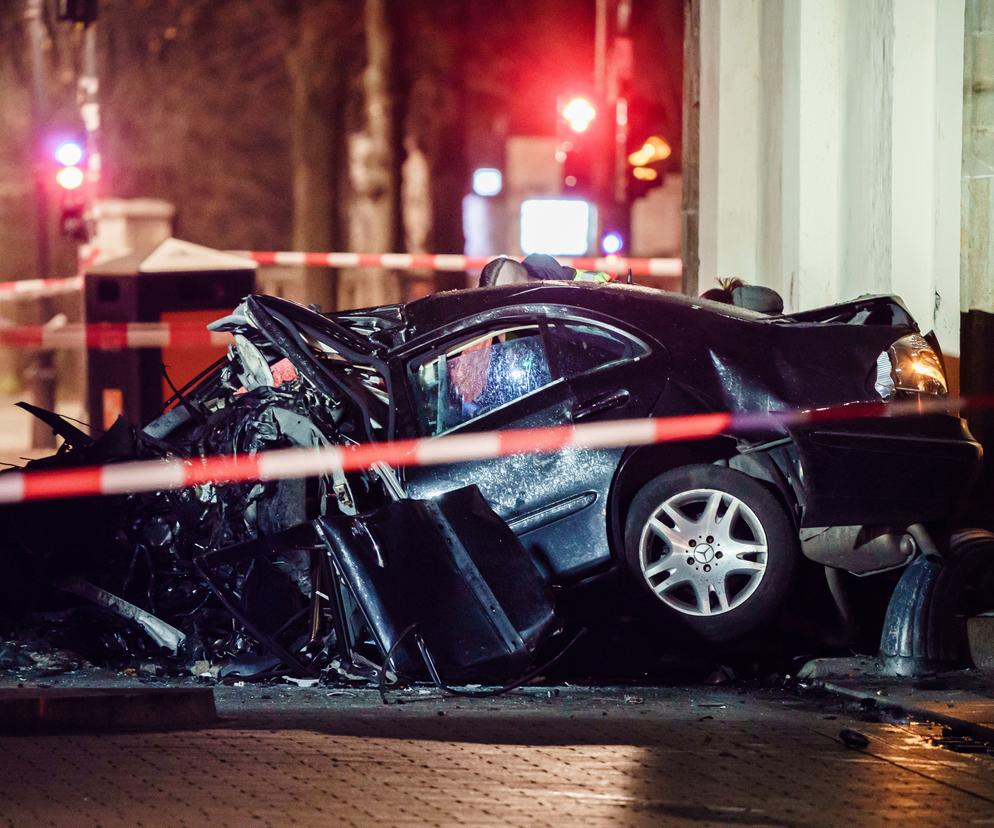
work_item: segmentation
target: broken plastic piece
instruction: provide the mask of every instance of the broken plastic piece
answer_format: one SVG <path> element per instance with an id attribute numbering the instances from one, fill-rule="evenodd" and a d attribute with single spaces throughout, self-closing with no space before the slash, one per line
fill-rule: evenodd
<path id="1" fill-rule="evenodd" d="M 297 678 L 290 676 L 285 676 L 284 681 L 302 688 L 312 688 L 318 686 L 319 680 L 315 678 Z"/>
<path id="2" fill-rule="evenodd" d="M 74 578 L 60 583 L 61 590 L 78 596 L 108 609 L 123 617 L 134 621 L 158 644 L 176 654 L 187 638 L 184 633 L 148 612 L 105 590 L 80 578 Z"/>

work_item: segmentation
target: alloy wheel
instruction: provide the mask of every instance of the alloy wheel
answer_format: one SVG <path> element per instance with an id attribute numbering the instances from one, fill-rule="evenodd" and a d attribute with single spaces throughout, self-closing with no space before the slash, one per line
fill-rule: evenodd
<path id="1" fill-rule="evenodd" d="M 639 561 L 643 575 L 657 598 L 676 611 L 690 616 L 711 616 L 723 614 L 741 605 L 756 591 L 766 572 L 768 553 L 766 532 L 754 511 L 741 498 L 717 489 L 701 488 L 678 493 L 665 500 L 651 514 L 642 529 L 639 548 Z"/>

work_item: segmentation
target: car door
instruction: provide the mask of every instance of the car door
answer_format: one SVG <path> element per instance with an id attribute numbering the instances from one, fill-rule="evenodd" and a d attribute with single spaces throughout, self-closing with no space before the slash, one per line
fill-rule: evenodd
<path id="1" fill-rule="evenodd" d="M 553 321 L 544 316 L 520 320 L 498 320 L 451 337 L 430 352 L 409 360 L 406 370 L 422 432 L 428 436 L 571 424 L 580 409 L 568 374 L 582 374 L 576 359 L 569 362 L 570 348 Z M 476 484 L 498 514 L 506 520 L 526 545 L 558 578 L 576 577 L 610 560 L 606 530 L 606 501 L 617 460 L 613 455 L 567 448 L 556 453 L 519 455 L 409 470 L 405 484 L 410 497 L 428 497 L 469 484 Z M 605 403 L 594 402 L 595 412 Z"/>
<path id="2" fill-rule="evenodd" d="M 550 357 L 558 372 L 568 383 L 572 400 L 571 421 L 577 425 L 648 416 L 666 379 L 657 374 L 660 354 L 654 352 L 645 341 L 604 320 L 573 316 L 550 318 L 546 329 Z M 608 499 L 625 447 L 575 451 L 575 463 L 582 472 L 577 478 L 577 486 L 590 503 L 567 520 L 540 527 L 536 532 L 543 545 L 556 548 L 567 560 L 580 560 L 586 552 L 592 564 L 600 564 L 610 559 L 608 524 Z M 592 549 L 598 549 L 596 557 L 589 554 Z"/>

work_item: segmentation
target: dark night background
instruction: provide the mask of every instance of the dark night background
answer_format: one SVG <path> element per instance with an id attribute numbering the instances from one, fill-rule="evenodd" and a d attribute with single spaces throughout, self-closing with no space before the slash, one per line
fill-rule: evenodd
<path id="1" fill-rule="evenodd" d="M 385 161 L 389 174 L 378 186 L 394 191 L 389 221 L 377 220 L 397 251 L 407 248 L 400 205 L 407 199 L 428 205 L 430 231 L 421 244 L 430 252 L 459 252 L 462 248 L 460 205 L 472 166 L 497 155 L 504 135 L 553 134 L 557 94 L 589 86 L 593 66 L 594 0 L 412 0 L 374 4 L 347 0 L 106 0 L 100 6 L 98 50 L 103 160 L 102 195 L 126 198 L 159 197 L 178 206 L 178 236 L 223 249 L 357 249 L 364 236 L 351 206 L 364 196 L 362 175 L 348 168 L 348 140 L 369 127 L 364 71 L 373 63 L 382 68 L 393 116 Z M 74 253 L 71 243 L 55 239 L 55 274 L 35 273 L 30 168 L 39 151 L 30 129 L 30 69 L 22 4 L 6 0 L 0 7 L 0 256 L 4 279 L 71 273 Z M 658 131 L 674 148 L 673 169 L 679 169 L 682 62 L 682 0 L 634 0 L 631 29 L 636 57 L 631 112 L 634 139 Z M 56 21 L 49 7 L 47 134 L 80 129 L 75 93 L 79 33 Z M 397 192 L 403 163 L 413 150 L 425 154 L 428 193 Z M 383 6 L 382 26 L 368 26 L 369 5 Z"/>

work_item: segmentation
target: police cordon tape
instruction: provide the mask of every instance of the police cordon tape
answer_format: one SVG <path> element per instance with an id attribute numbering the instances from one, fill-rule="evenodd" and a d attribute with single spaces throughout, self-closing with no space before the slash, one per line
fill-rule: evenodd
<path id="1" fill-rule="evenodd" d="M 418 254 L 396 253 L 368 254 L 341 252 L 257 251 L 228 251 L 235 255 L 251 259 L 261 265 L 276 266 L 358 268 L 379 268 L 397 270 L 418 270 L 442 272 L 480 271 L 495 256 L 469 256 L 453 254 Z M 634 276 L 681 277 L 682 263 L 679 258 L 631 258 L 615 256 L 599 257 L 557 257 L 557 261 L 564 265 L 582 270 L 603 271 L 623 276 L 630 270 Z"/>
<path id="2" fill-rule="evenodd" d="M 224 346 L 231 343 L 232 339 L 229 333 L 208 331 L 202 324 L 153 322 L 123 323 L 102 322 L 89 324 L 71 323 L 57 325 L 0 327 L 0 345 L 41 350 L 74 349 L 83 348 L 110 351 L 139 348 L 192 348 L 206 346 Z"/>
<path id="3" fill-rule="evenodd" d="M 77 262 L 78 268 L 75 276 L 0 281 L 0 301 L 18 299 L 41 298 L 79 292 L 83 289 L 83 271 L 95 262 L 99 255 L 99 249 L 84 245 L 85 250 L 81 247 Z"/>
<path id="4" fill-rule="evenodd" d="M 240 256 L 268 266 L 356 268 L 380 268 L 394 270 L 456 272 L 481 270 L 494 256 L 468 256 L 456 254 L 422 254 L 388 253 L 377 254 L 342 252 L 260 251 L 228 251 L 233 255 Z M 683 266 L 679 258 L 633 258 L 608 256 L 604 257 L 557 257 L 559 263 L 582 270 L 603 271 L 623 276 L 630 270 L 634 276 L 670 277 L 673 281 L 671 289 L 678 290 Z M 67 277 L 0 281 L 0 300 L 51 296 L 81 291 L 83 286 L 82 275 Z"/>
<path id="5" fill-rule="evenodd" d="M 974 409 L 994 407 L 994 395 L 964 399 L 939 398 L 892 402 L 862 402 L 805 410 L 700 414 L 464 434 L 322 448 L 293 448 L 270 450 L 254 454 L 222 455 L 191 459 L 156 459 L 70 469 L 35 471 L 7 471 L 0 474 L 0 504 L 102 495 L 122 495 L 181 489 L 211 483 L 219 484 L 304 478 L 361 470 L 380 463 L 396 467 L 427 466 L 564 450 L 603 449 L 705 439 L 725 434 L 736 435 L 767 432 L 771 429 L 884 416 L 911 416 L 944 412 L 955 407 Z"/>
<path id="6" fill-rule="evenodd" d="M 77 275 L 72 277 L 31 279 L 4 281 L 0 282 L 0 301 L 7 299 L 23 299 L 27 298 L 52 296 L 82 291 L 83 281 L 82 277 Z"/>

